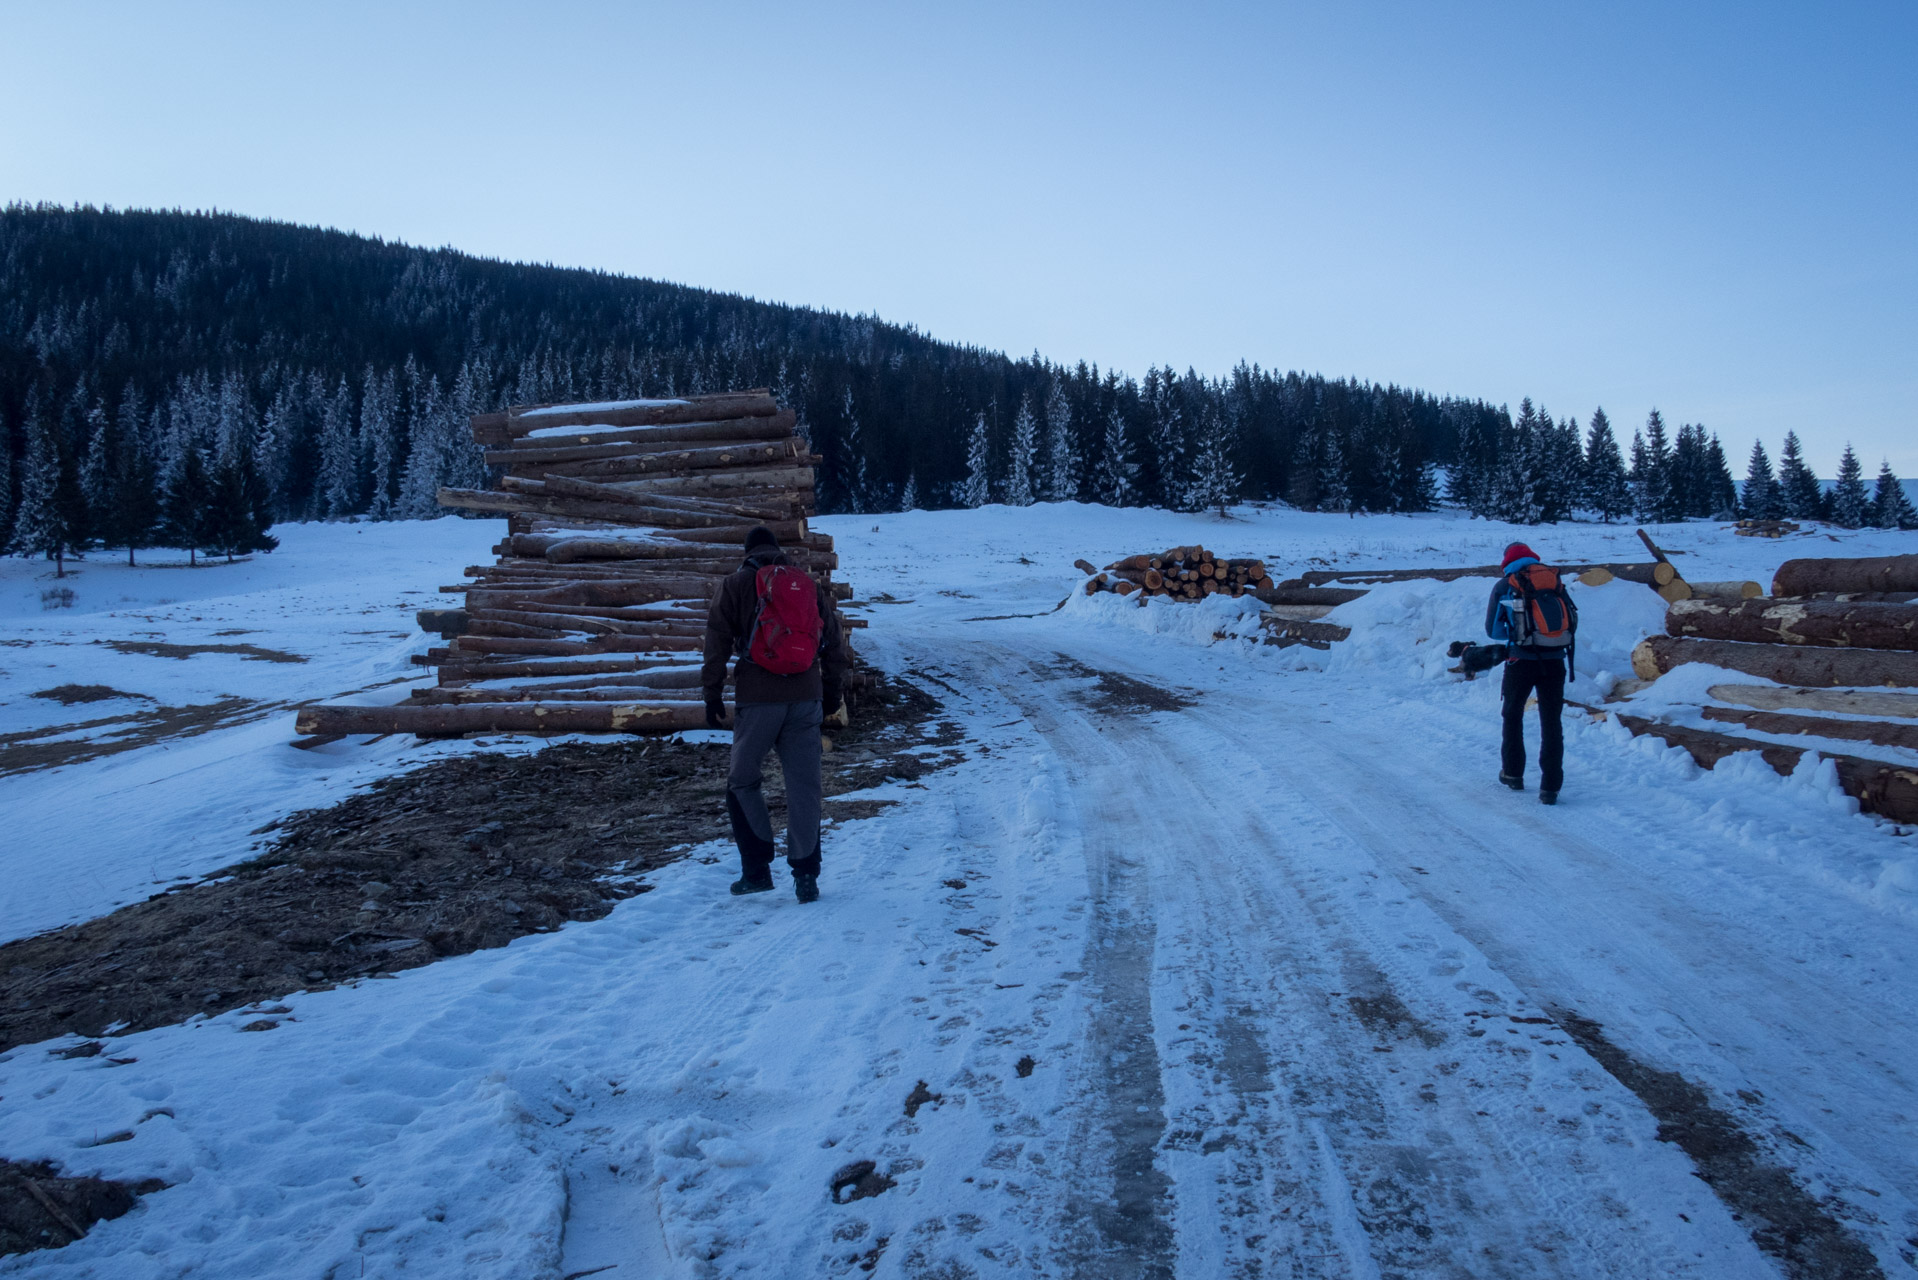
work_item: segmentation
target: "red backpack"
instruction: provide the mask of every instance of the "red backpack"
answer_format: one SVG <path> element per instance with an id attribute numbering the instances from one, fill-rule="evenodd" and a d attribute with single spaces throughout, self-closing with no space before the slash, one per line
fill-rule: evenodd
<path id="1" fill-rule="evenodd" d="M 747 651 L 748 658 L 763 669 L 774 674 L 793 675 L 807 671 L 817 658 L 823 629 L 815 585 L 809 574 L 791 565 L 765 565 L 756 572 L 758 607 Z"/>

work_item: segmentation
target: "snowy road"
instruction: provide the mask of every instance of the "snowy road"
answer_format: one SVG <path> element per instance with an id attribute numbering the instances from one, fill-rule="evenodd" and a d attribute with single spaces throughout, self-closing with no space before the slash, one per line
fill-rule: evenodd
<path id="1" fill-rule="evenodd" d="M 248 1010 L 114 1039 L 114 1055 L 65 1060 L 33 1045 L 0 1056 L 0 1155 L 171 1185 L 70 1248 L 0 1262 L 0 1275 L 563 1277 L 1301 1277 L 1861 1277 L 1918 1275 L 1918 866 L 1911 835 L 1859 815 L 1815 764 L 1784 780 L 1748 756 L 1701 773 L 1680 752 L 1571 715 L 1565 802 L 1551 809 L 1495 785 L 1496 688 L 1446 676 L 1441 642 L 1477 628 L 1482 583 L 1381 589 L 1348 607 L 1354 638 L 1323 656 L 1236 640 L 1227 603 L 1141 610 L 1104 596 L 1057 609 L 1061 546 L 1098 558 L 1199 539 L 1270 556 L 1471 562 L 1488 531 L 1468 521 L 1259 516 L 1268 523 L 1067 508 L 830 521 L 871 623 L 861 653 L 943 699 L 967 757 L 949 769 L 869 793 L 892 807 L 828 830 L 823 901 L 729 898 L 730 852 L 704 846 L 605 917 L 357 986 L 291 995 L 272 1035 L 243 1035 Z M 1661 615 L 1655 596 L 1616 584 L 1582 598 L 1583 698 Z M 152 859 L 154 877 L 197 871 L 214 853 L 190 842 L 88 839 L 75 827 L 70 913 L 83 910 L 81 872 Z M 314 796 L 302 774 L 207 798 L 216 837 Z M 132 771 L 157 768 L 151 748 L 46 774 L 77 796 L 121 797 Z M 1701 576 L 1755 577 L 1768 550 L 1686 526 Z M 316 752 L 336 786 L 416 757 L 382 742 Z M 1629 531 L 1561 529 L 1558 556 L 1615 559 Z M 362 685 L 404 673 L 403 655 L 337 673 Z M 245 727 L 205 735 L 207 749 L 246 758 Z M 110 874 L 89 900 L 102 912 L 120 898 Z"/>
<path id="2" fill-rule="evenodd" d="M 1193 663 L 1190 707 L 1137 713 L 1074 668 L 1163 682 L 1112 644 L 1078 643 L 1054 659 L 1030 659 L 1015 645 L 944 645 L 926 665 L 949 681 L 1006 690 L 1065 768 L 1080 815 L 1096 915 L 1090 957 L 1092 1001 L 1081 1085 L 1089 1135 L 1076 1189 L 1087 1212 L 1066 1253 L 1078 1275 L 1752 1275 L 1770 1272 L 1743 1225 L 1702 1186 L 1644 1103 L 1569 1039 L 1554 1019 L 1568 1012 L 1602 1025 L 1610 1041 L 1704 1083 L 1759 1138 L 1787 1129 L 1797 1136 L 1788 1162 L 1865 1221 L 1854 1232 L 1822 1222 L 1783 1252 L 1796 1275 L 1872 1274 L 1865 1238 L 1892 1253 L 1912 1222 L 1912 1023 L 1909 985 L 1884 979 L 1915 957 L 1903 931 L 1887 931 L 1895 956 L 1802 955 L 1782 941 L 1852 924 L 1832 921 L 1764 918 L 1783 904 L 1710 875 L 1678 880 L 1648 873 L 1685 818 L 1665 795 L 1623 805 L 1573 796 L 1555 811 L 1487 784 L 1489 752 L 1466 764 L 1452 750 L 1484 725 L 1432 724 L 1431 708 L 1375 709 L 1357 722 L 1312 698 L 1238 695 L 1236 663 Z M 1797 1227 L 1809 1200 L 1768 1207 Z M 1765 1204 L 1736 1203 L 1753 1231 Z"/>

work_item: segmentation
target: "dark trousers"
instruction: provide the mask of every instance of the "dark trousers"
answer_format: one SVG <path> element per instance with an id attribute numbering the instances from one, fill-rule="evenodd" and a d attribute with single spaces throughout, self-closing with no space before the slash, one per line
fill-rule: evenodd
<path id="1" fill-rule="evenodd" d="M 819 836 L 823 798 L 821 724 L 822 710 L 819 699 L 794 702 L 737 705 L 728 782 L 728 811 L 744 874 L 755 879 L 768 873 L 776 852 L 771 817 L 762 789 L 763 762 L 768 751 L 777 751 L 784 776 L 787 810 L 787 857 L 792 874 L 818 876 L 820 869 Z"/>
<path id="2" fill-rule="evenodd" d="M 1522 778 L 1525 766 L 1524 715 L 1528 696 L 1536 691 L 1540 724 L 1540 790 L 1557 792 L 1563 785 L 1563 740 L 1561 719 L 1567 670 L 1562 659 L 1554 657 L 1545 659 L 1517 659 L 1505 664 L 1502 686 L 1502 725 L 1501 770 L 1508 775 Z"/>

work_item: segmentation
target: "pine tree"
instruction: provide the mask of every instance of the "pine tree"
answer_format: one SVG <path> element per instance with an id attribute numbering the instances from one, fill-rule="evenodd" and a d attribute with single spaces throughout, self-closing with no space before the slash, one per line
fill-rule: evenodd
<path id="1" fill-rule="evenodd" d="M 1186 482 L 1186 429 L 1183 412 L 1178 400 L 1176 379 L 1169 366 L 1162 371 L 1156 368 L 1149 369 L 1142 391 L 1146 419 L 1149 454 L 1157 487 L 1157 505 L 1175 509 Z"/>
<path id="2" fill-rule="evenodd" d="M 14 510 L 14 500 L 13 431 L 11 422 L 4 413 L 0 413 L 0 546 L 8 545 Z"/>
<path id="3" fill-rule="evenodd" d="M 1873 523 L 1878 527 L 1905 530 L 1918 529 L 1918 510 L 1914 508 L 1901 482 L 1893 472 L 1887 460 L 1882 462 L 1877 478 L 1872 507 Z"/>
<path id="4" fill-rule="evenodd" d="M 411 418 L 409 426 L 409 450 L 405 466 L 397 514 L 403 519 L 430 519 L 442 514 L 437 502 L 438 490 L 444 482 L 448 449 L 448 433 L 454 428 L 449 419 L 445 398 L 436 378 L 421 373 L 409 362 L 409 399 L 411 403 Z"/>
<path id="5" fill-rule="evenodd" d="M 1317 474 L 1317 511 L 1348 512 L 1351 506 L 1350 478 L 1344 451 L 1337 432 L 1333 431 L 1326 436 L 1324 451 Z"/>
<path id="6" fill-rule="evenodd" d="M 842 492 L 841 501 L 846 512 L 857 514 L 866 511 L 869 505 L 867 466 L 851 385 L 844 387 L 840 408 L 841 426 L 838 450 Z"/>
<path id="7" fill-rule="evenodd" d="M 1093 480 L 1095 502 L 1114 507 L 1128 506 L 1134 497 L 1134 485 L 1138 464 L 1133 461 L 1124 418 L 1116 404 L 1107 415 L 1100 456 Z"/>
<path id="8" fill-rule="evenodd" d="M 1548 421 L 1542 421 L 1529 397 L 1522 399 L 1519 414 L 1501 440 L 1487 504 L 1489 515 L 1511 523 L 1534 524 L 1541 520 L 1541 499 L 1547 453 L 1542 435 L 1549 428 Z"/>
<path id="9" fill-rule="evenodd" d="M 272 522 L 266 491 L 255 464 L 250 440 L 238 440 L 232 453 L 216 466 L 204 511 L 201 535 L 209 549 L 226 554 L 230 562 L 236 554 L 275 550 L 279 541 L 265 532 Z"/>
<path id="10" fill-rule="evenodd" d="M 359 508 L 359 484 L 352 395 L 345 378 L 341 376 L 337 389 L 325 404 L 319 438 L 320 456 L 316 507 L 324 517 L 335 518 L 354 513 Z"/>
<path id="11" fill-rule="evenodd" d="M 1601 407 L 1595 410 L 1588 429 L 1582 467 L 1582 504 L 1602 521 L 1609 523 L 1618 520 L 1631 510 L 1632 496 L 1623 458 L 1607 417 Z"/>
<path id="12" fill-rule="evenodd" d="M 907 480 L 900 493 L 897 506 L 900 511 L 912 511 L 918 509 L 919 500 L 915 473 L 909 473 Z"/>
<path id="13" fill-rule="evenodd" d="M 1795 520 L 1812 520 L 1825 518 L 1825 502 L 1821 484 L 1803 457 L 1801 446 L 1795 431 L 1787 431 L 1779 463 L 1779 483 L 1786 516 Z"/>
<path id="14" fill-rule="evenodd" d="M 163 504 L 164 536 L 169 543 L 189 549 L 190 564 L 197 564 L 197 550 L 209 544 L 214 525 L 212 510 L 213 490 L 202 453 L 197 447 L 188 446 L 180 457 L 171 482 L 166 486 Z"/>
<path id="15" fill-rule="evenodd" d="M 398 390 L 393 370 L 377 373 L 369 363 L 362 377 L 360 440 L 370 493 L 367 513 L 372 520 L 385 520 L 392 517 L 395 471 L 399 443 L 397 438 Z"/>
<path id="16" fill-rule="evenodd" d="M 1078 495 L 1080 467 L 1076 440 L 1071 428 L 1071 408 L 1059 378 L 1053 378 L 1048 391 L 1045 406 L 1047 442 L 1047 473 L 1044 497 L 1055 502 L 1075 500 Z"/>
<path id="17" fill-rule="evenodd" d="M 1222 517 L 1237 498 L 1241 478 L 1233 460 L 1237 442 L 1229 422 L 1208 407 L 1201 418 L 1198 453 L 1193 468 L 1193 479 L 1187 490 L 1186 505 L 1193 510 L 1215 509 Z"/>
<path id="18" fill-rule="evenodd" d="M 1005 494 L 1006 503 L 1013 506 L 1030 506 L 1034 499 L 1032 480 L 1038 442 L 1037 423 L 1027 398 L 1022 396 L 1014 422 L 1009 448 L 1009 460 Z"/>
<path id="19" fill-rule="evenodd" d="M 976 421 L 968 442 L 967 457 L 967 474 L 960 487 L 958 497 L 961 506 L 980 509 L 990 501 L 989 467 L 989 439 L 986 414 L 982 411 L 977 414 Z"/>
<path id="20" fill-rule="evenodd" d="M 1755 440 L 1748 464 L 1747 475 L 1739 505 L 1739 512 L 1744 518 L 1756 520 L 1772 520 L 1781 518 L 1784 514 L 1782 495 L 1768 456 L 1761 441 Z"/>
<path id="21" fill-rule="evenodd" d="M 1842 528 L 1857 529 L 1868 523 L 1872 514 L 1872 502 L 1863 480 L 1862 468 L 1849 442 L 1842 456 L 1835 485 L 1829 501 L 1830 518 Z"/>
<path id="22" fill-rule="evenodd" d="M 1671 453 L 1665 426 L 1659 411 L 1652 409 L 1642 434 L 1635 433 L 1631 478 L 1637 519 L 1647 522 L 1661 522 L 1671 518 Z"/>
<path id="23" fill-rule="evenodd" d="M 63 461 L 55 416 L 44 410 L 36 387 L 30 391 L 27 406 L 28 449 L 22 467 L 20 503 L 16 511 L 9 550 L 18 555 L 43 555 L 56 561 L 56 577 L 64 577 L 64 559 L 78 548 L 71 522 L 71 501 L 65 489 L 79 490 L 70 462 Z"/>
<path id="24" fill-rule="evenodd" d="M 1705 506 L 1707 516 L 1713 520 L 1726 521 L 1735 519 L 1738 505 L 1737 490 L 1724 450 L 1717 436 L 1713 434 L 1708 441 L 1705 452 Z"/>
<path id="25" fill-rule="evenodd" d="M 1447 495 L 1451 502 L 1466 509 L 1476 518 L 1488 515 L 1491 488 L 1492 462 L 1496 453 L 1496 441 L 1476 414 L 1469 414 L 1460 428 L 1457 459 L 1448 478 Z"/>

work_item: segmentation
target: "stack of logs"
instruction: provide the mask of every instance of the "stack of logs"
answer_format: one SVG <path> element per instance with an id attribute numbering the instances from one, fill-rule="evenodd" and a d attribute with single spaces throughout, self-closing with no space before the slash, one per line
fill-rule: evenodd
<path id="1" fill-rule="evenodd" d="M 1218 593 L 1238 597 L 1273 585 L 1262 560 L 1221 558 L 1202 546 L 1180 546 L 1158 555 L 1135 555 L 1122 558 L 1101 571 L 1082 559 L 1074 565 L 1088 576 L 1083 589 L 1089 595 L 1107 591 L 1122 595 L 1141 594 L 1141 600 L 1159 595 L 1174 600 L 1195 601 Z"/>
<path id="2" fill-rule="evenodd" d="M 471 420 L 488 464 L 504 472 L 496 491 L 441 489 L 441 506 L 504 515 L 509 525 L 495 564 L 467 568 L 468 582 L 440 588 L 465 597 L 464 608 L 421 611 L 420 624 L 450 641 L 414 661 L 438 667 L 438 684 L 396 707 L 313 706 L 299 713 L 297 732 L 331 738 L 348 734 L 409 732 L 436 737 L 482 732 L 668 732 L 705 726 L 698 671 L 707 604 L 724 576 L 739 567 L 746 532 L 760 523 L 772 529 L 789 557 L 844 601 L 851 589 L 830 579 L 837 562 L 830 536 L 809 532 L 815 459 L 795 432 L 795 418 L 763 390 L 666 400 L 518 407 Z"/>
<path id="3" fill-rule="evenodd" d="M 1791 773 L 1806 749 L 1737 735 L 1737 729 L 1786 737 L 1800 735 L 1888 748 L 1918 749 L 1918 695 L 1877 692 L 1872 687 L 1918 688 L 1918 555 L 1866 559 L 1794 559 L 1783 564 L 1773 579 L 1771 599 L 1691 599 L 1670 605 L 1665 635 L 1648 638 L 1632 655 L 1636 675 L 1650 681 L 1686 663 L 1704 663 L 1776 682 L 1765 686 L 1725 682 L 1710 687 L 1712 700 L 1733 705 L 1703 707 L 1704 718 L 1735 727 L 1727 732 L 1707 731 L 1621 714 L 1618 719 L 1635 734 L 1652 734 L 1685 749 L 1706 768 L 1736 751 L 1756 751 L 1780 773 Z M 1866 809 L 1902 821 L 1918 821 L 1918 769 L 1847 754 L 1834 754 L 1840 784 Z"/>

